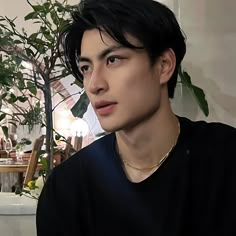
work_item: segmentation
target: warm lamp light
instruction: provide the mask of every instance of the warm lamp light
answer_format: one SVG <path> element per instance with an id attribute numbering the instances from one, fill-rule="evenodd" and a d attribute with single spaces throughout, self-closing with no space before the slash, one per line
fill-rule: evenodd
<path id="1" fill-rule="evenodd" d="M 74 121 L 73 121 L 71 125 L 71 131 L 74 136 L 83 136 L 83 137 L 87 135 L 89 131 L 89 128 L 87 123 L 82 119 L 78 119 Z"/>

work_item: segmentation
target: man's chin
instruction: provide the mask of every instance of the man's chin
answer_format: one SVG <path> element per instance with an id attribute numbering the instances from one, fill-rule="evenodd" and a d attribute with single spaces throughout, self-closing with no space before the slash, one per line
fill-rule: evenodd
<path id="1" fill-rule="evenodd" d="M 121 127 L 112 125 L 109 125 L 105 124 L 107 125 L 103 124 L 104 125 L 101 124 L 102 129 L 107 133 L 110 133 L 115 132 L 121 130 Z"/>

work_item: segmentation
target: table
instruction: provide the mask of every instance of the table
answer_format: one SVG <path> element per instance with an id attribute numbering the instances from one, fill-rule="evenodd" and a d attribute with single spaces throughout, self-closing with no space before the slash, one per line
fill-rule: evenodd
<path id="1" fill-rule="evenodd" d="M 11 158 L 0 158 L 0 172 L 3 173 L 17 173 L 18 175 L 17 184 L 18 186 L 16 187 L 22 188 L 23 184 L 23 173 L 26 172 L 28 165 L 28 160 L 24 160 L 20 162 L 15 159 Z M 42 169 L 42 165 L 40 164 L 38 164 L 37 168 L 36 166 L 36 171 L 38 171 Z"/>
<path id="2" fill-rule="evenodd" d="M 0 159 L 3 158 L 7 158 L 7 154 L 5 150 L 0 150 Z M 10 155 L 11 158 L 16 158 L 16 153 L 14 149 L 13 151 L 11 151 L 9 155 Z M 23 158 L 27 158 L 26 159 L 30 157 L 31 153 L 30 152 L 26 152 L 23 154 Z"/>

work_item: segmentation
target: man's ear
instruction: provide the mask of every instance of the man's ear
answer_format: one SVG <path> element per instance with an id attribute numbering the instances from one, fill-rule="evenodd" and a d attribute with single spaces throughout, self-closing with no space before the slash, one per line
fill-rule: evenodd
<path id="1" fill-rule="evenodd" d="M 174 51 L 170 48 L 169 48 L 161 55 L 159 59 L 160 71 L 160 84 L 166 84 L 169 80 L 173 74 L 176 66 L 176 57 Z"/>

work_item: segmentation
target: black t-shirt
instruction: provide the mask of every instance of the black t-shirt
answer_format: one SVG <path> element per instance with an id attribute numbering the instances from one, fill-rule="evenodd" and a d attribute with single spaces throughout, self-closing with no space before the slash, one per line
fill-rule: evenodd
<path id="1" fill-rule="evenodd" d="M 40 197 L 37 210 L 37 228 L 38 236 L 90 236 L 94 235 L 103 236 L 138 236 L 173 236 L 194 235 L 198 236 L 207 235 L 236 235 L 236 129 L 220 123 L 193 122 L 185 118 L 179 118 L 181 131 L 177 144 L 166 161 L 150 177 L 139 183 L 133 183 L 128 180 L 123 170 L 121 161 L 115 150 L 115 135 L 112 133 L 94 142 L 55 168 L 46 183 Z"/>

